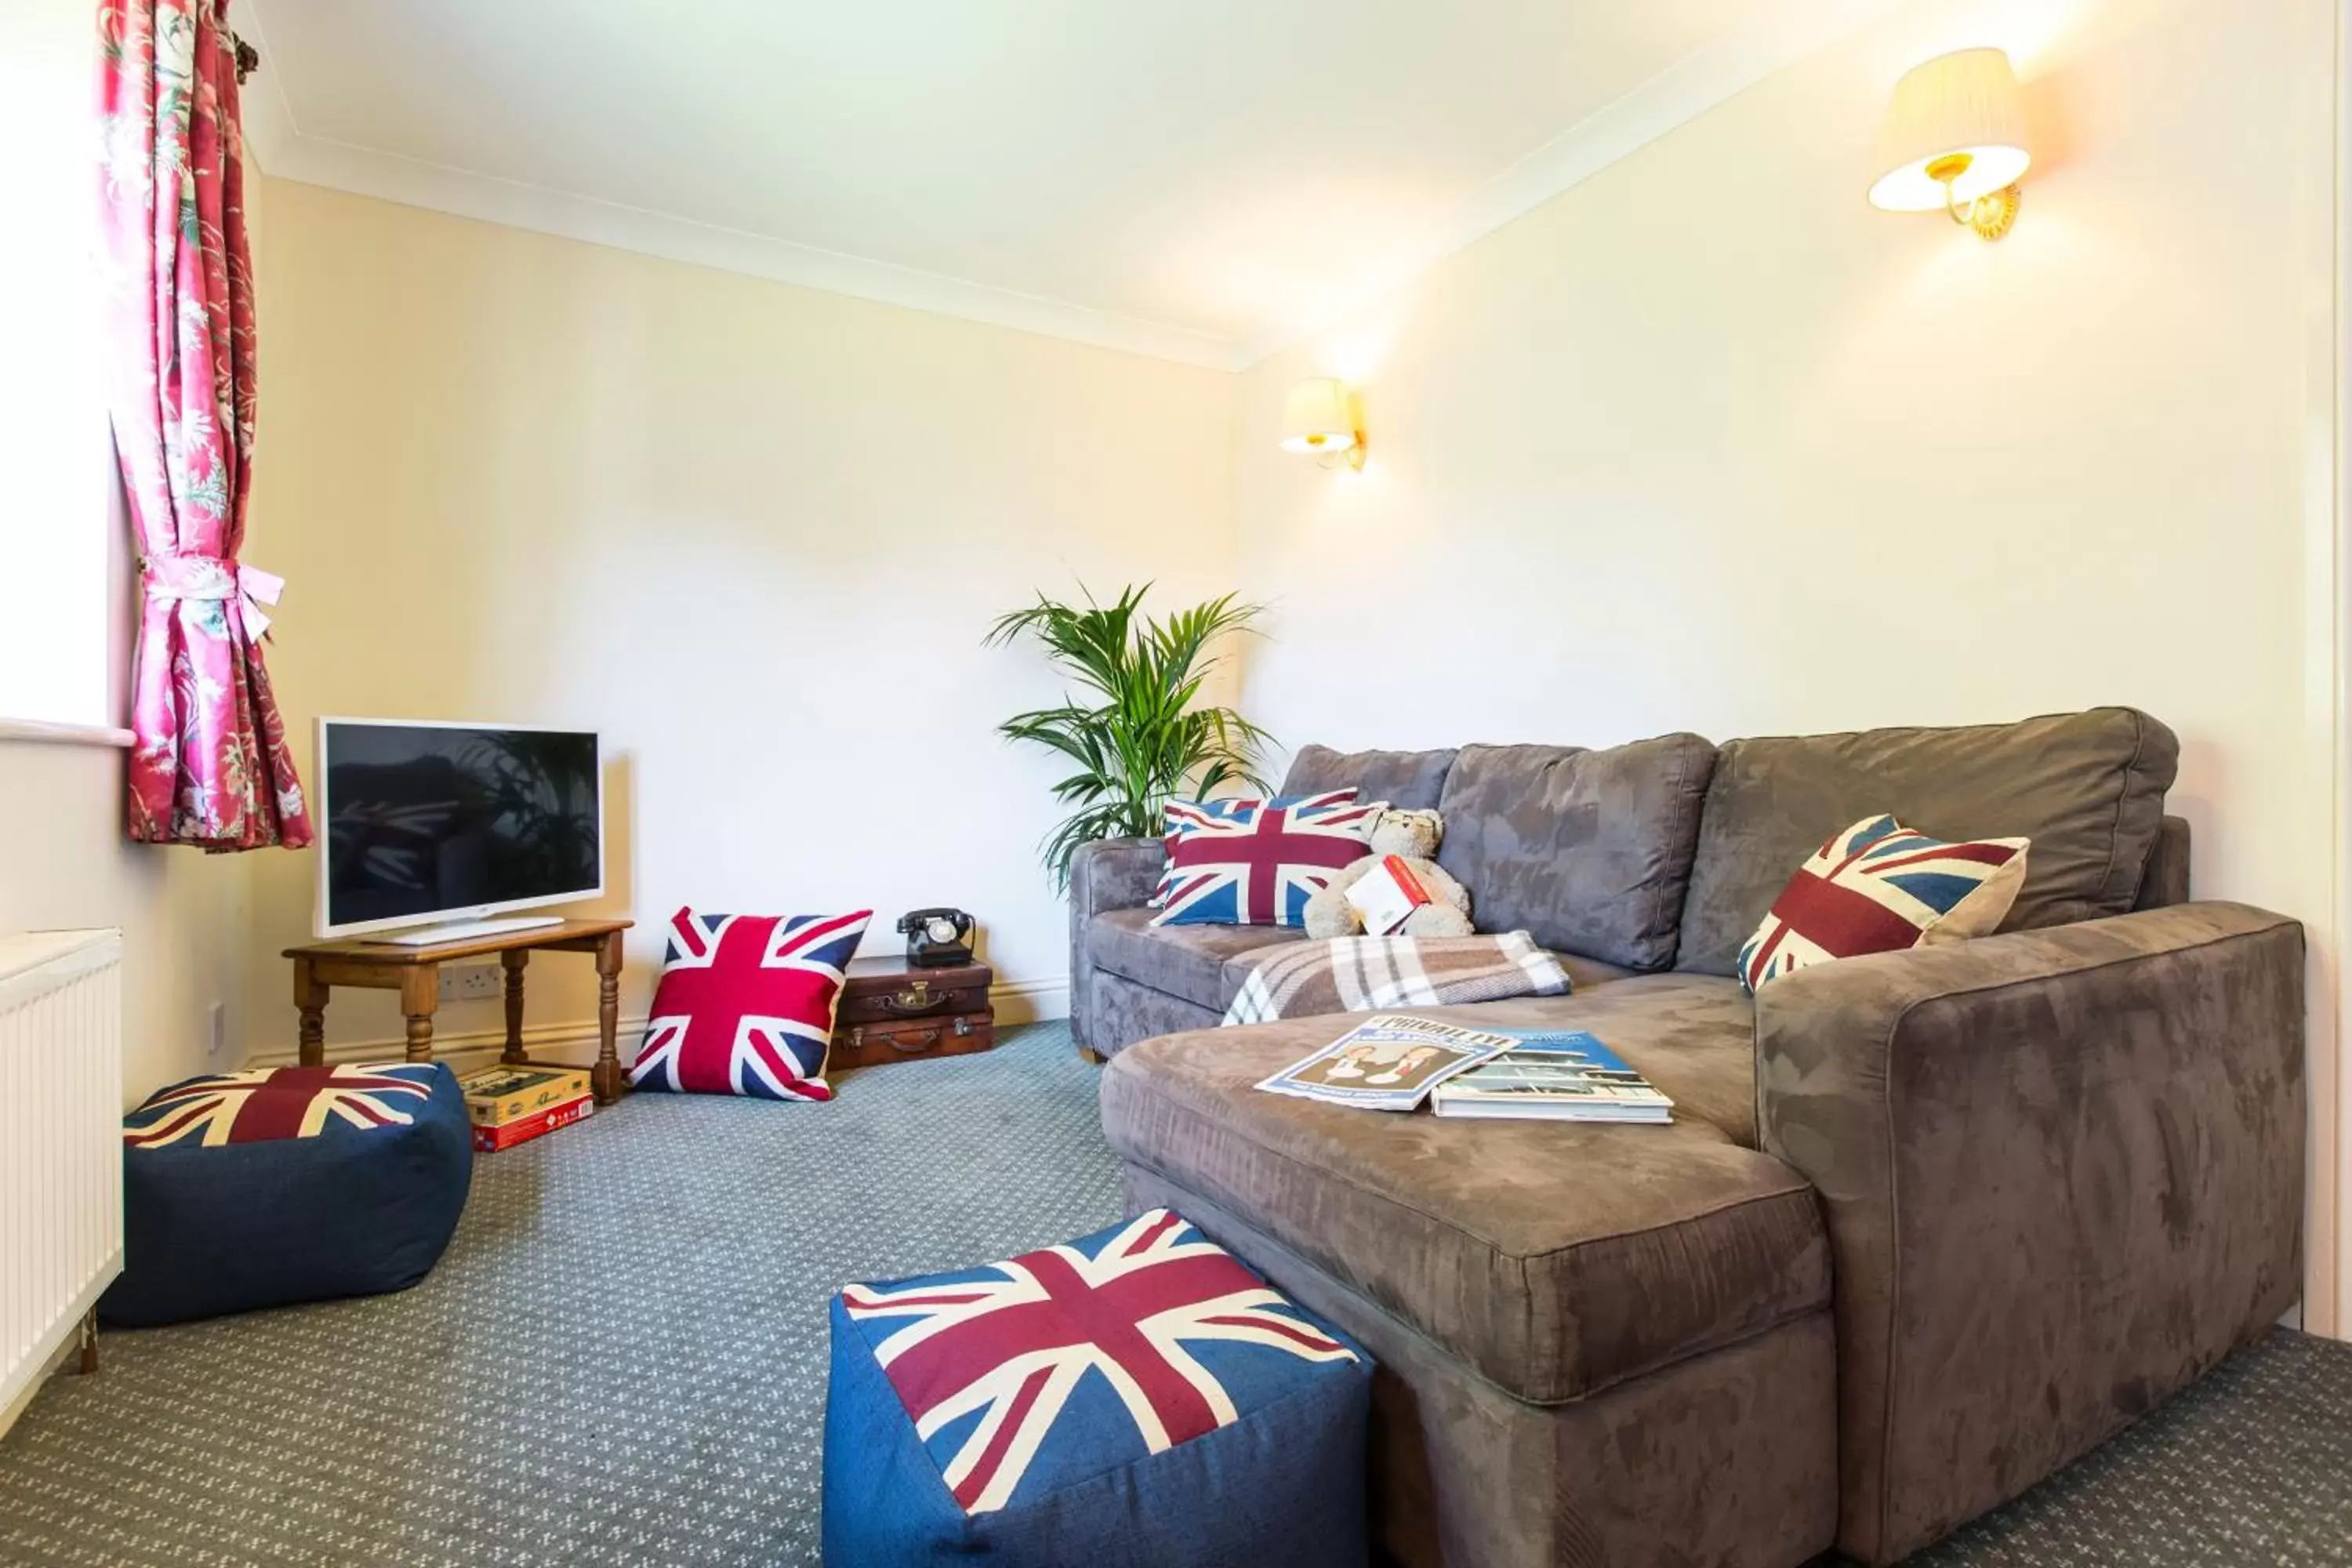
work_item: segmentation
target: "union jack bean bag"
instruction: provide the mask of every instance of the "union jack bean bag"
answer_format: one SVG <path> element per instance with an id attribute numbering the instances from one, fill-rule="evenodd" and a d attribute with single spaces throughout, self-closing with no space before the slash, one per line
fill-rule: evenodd
<path id="1" fill-rule="evenodd" d="M 828 1568 L 902 1568 L 983 1557 L 1011 1568 L 1360 1568 L 1366 1560 L 1365 1448 L 1371 1361 L 1360 1345 L 1286 1299 L 1179 1215 L 1159 1208 L 1081 1239 L 973 1269 L 845 1289 L 832 1301 L 831 1375 L 824 1458 L 823 1558 Z"/>
<path id="2" fill-rule="evenodd" d="M 281 1068 L 204 1076 L 161 1089 L 123 1119 L 126 1269 L 99 1302 L 101 1321 L 118 1327 L 149 1327 L 264 1307 L 403 1289 L 426 1276 L 449 1241 L 468 1194 L 473 1157 L 468 1118 L 456 1078 L 446 1063 Z"/>

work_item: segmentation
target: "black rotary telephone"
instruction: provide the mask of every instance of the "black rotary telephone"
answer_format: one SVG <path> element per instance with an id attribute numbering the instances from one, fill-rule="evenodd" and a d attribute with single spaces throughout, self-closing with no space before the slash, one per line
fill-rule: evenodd
<path id="1" fill-rule="evenodd" d="M 915 910 L 903 916 L 897 923 L 897 931 L 907 937 L 907 961 L 911 967 L 938 967 L 971 963 L 973 954 L 971 940 L 975 923 L 971 915 L 952 908 Z"/>

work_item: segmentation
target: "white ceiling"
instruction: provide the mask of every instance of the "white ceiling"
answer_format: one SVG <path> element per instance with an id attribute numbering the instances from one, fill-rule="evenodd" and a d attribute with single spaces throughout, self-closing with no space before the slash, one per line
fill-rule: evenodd
<path id="1" fill-rule="evenodd" d="M 268 58 L 246 100 L 249 140 L 269 173 L 519 226 L 1201 363 L 1247 364 L 1884 9 L 1890 0 L 236 0 L 236 23 Z"/>

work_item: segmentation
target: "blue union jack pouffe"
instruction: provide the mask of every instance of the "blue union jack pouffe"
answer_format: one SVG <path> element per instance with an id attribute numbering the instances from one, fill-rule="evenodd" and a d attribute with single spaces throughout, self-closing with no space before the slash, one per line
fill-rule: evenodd
<path id="1" fill-rule="evenodd" d="M 1156 1209 L 1085 1238 L 975 1269 L 844 1289 L 834 1299 L 824 1467 L 823 1557 L 828 1568 L 908 1568 L 982 1556 L 1013 1568 L 1344 1568 L 1366 1562 L 1365 1453 L 1371 1361 L 1360 1345 L 1290 1301 L 1177 1215 Z"/>
<path id="2" fill-rule="evenodd" d="M 283 1068 L 201 1077 L 162 1089 L 124 1118 L 125 1270 L 100 1300 L 100 1321 L 118 1327 L 152 1326 L 258 1308 L 403 1289 L 428 1274 L 454 1233 L 469 1189 L 473 1156 L 468 1119 L 456 1077 L 445 1063 Z"/>

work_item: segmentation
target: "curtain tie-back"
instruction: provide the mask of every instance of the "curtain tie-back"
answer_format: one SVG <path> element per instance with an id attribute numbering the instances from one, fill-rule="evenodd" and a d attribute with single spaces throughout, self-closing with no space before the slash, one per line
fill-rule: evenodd
<path id="1" fill-rule="evenodd" d="M 273 624 L 266 607 L 278 604 L 285 584 L 281 577 L 227 558 L 176 555 L 146 558 L 141 564 L 149 598 L 160 601 L 217 601 L 229 605 L 241 620 L 248 644 L 258 642 Z"/>

